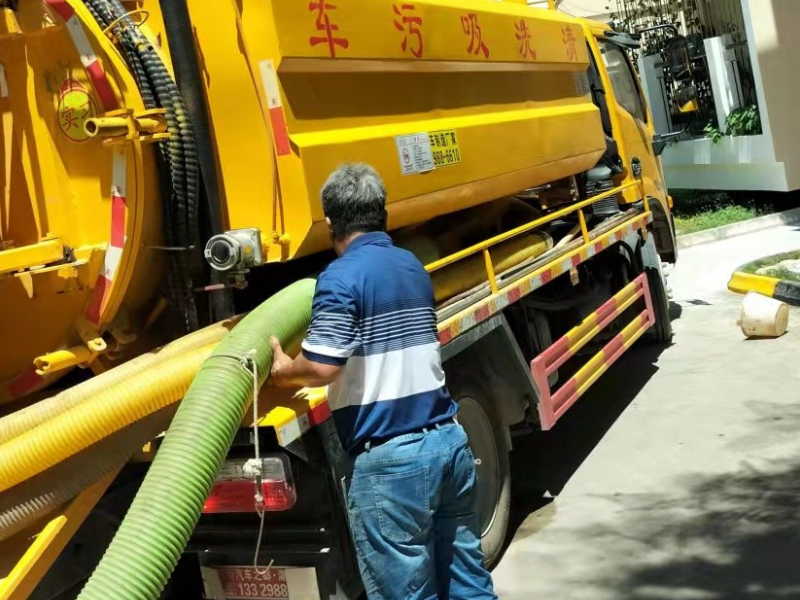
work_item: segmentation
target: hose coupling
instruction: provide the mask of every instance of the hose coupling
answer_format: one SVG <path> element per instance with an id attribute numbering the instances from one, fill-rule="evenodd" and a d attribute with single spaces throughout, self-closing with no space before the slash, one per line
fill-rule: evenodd
<path id="1" fill-rule="evenodd" d="M 92 361 L 98 354 L 107 351 L 107 345 L 103 338 L 97 337 L 89 340 L 83 345 L 75 346 L 50 352 L 34 358 L 34 366 L 38 375 L 42 376 L 53 373 L 79 365 L 84 365 Z"/>
<path id="2" fill-rule="evenodd" d="M 105 116 L 88 118 L 83 126 L 88 137 L 98 137 L 113 141 L 137 139 L 144 142 L 163 140 L 169 137 L 164 109 L 152 109 L 135 113 L 125 109 L 109 112 Z"/>

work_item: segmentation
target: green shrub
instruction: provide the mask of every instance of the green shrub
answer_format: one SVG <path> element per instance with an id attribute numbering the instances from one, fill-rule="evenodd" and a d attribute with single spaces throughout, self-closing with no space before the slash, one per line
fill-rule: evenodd
<path id="1" fill-rule="evenodd" d="M 758 108 L 754 104 L 746 107 L 741 107 L 733 110 L 726 118 L 724 132 L 709 122 L 702 131 L 711 139 L 712 143 L 717 144 L 723 136 L 736 136 L 757 135 L 762 133 L 761 123 Z"/>

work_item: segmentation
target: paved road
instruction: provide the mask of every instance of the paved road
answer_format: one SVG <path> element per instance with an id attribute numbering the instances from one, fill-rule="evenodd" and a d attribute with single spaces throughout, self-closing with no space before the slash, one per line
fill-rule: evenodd
<path id="1" fill-rule="evenodd" d="M 736 266 L 760 255 L 800 248 L 800 228 L 787 226 L 683 250 L 672 276 L 675 343 L 667 349 L 641 347 L 615 365 L 554 430 L 515 448 L 515 462 L 528 474 L 517 489 L 519 528 L 494 576 L 498 595 L 505 600 L 626 600 L 784 599 L 800 597 L 800 463 L 800 309 L 792 309 L 789 334 L 774 340 L 744 340 L 736 324 L 741 297 L 725 290 L 727 278 Z M 555 500 L 533 496 L 531 489 L 549 489 Z"/>

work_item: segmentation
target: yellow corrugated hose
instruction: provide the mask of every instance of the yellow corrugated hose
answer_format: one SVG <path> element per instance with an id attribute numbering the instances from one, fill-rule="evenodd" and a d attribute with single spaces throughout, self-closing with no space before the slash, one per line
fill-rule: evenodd
<path id="1" fill-rule="evenodd" d="M 29 430 L 0 445 L 0 493 L 47 469 L 116 431 L 182 398 L 203 362 L 212 352 L 217 343 L 213 343 L 176 354 L 165 360 L 159 360 L 157 369 L 143 370 L 134 377 L 127 377 L 94 392 L 91 397 Z"/>
<path id="2" fill-rule="evenodd" d="M 216 323 L 173 341 L 161 348 L 144 354 L 55 395 L 0 418 L 0 444 L 4 444 L 19 435 L 29 431 L 59 414 L 80 404 L 97 393 L 126 379 L 136 377 L 157 365 L 187 351 L 219 342 L 241 317 L 235 317 L 231 319 Z"/>
<path id="3" fill-rule="evenodd" d="M 70 500 L 87 487 L 93 484 L 109 473 L 115 471 L 127 462 L 130 457 L 148 441 L 167 429 L 178 404 L 176 403 L 158 411 L 109 435 L 105 438 L 52 467 L 0 494 L 0 542 L 4 541 L 53 511 L 57 507 Z"/>

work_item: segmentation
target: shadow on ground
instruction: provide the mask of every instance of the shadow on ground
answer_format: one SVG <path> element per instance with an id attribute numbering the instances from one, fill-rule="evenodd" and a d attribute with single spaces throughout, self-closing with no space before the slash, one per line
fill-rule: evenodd
<path id="1" fill-rule="evenodd" d="M 553 430 L 514 439 L 514 449 L 511 456 L 512 468 L 513 502 L 507 542 L 507 546 L 526 517 L 551 502 L 559 493 L 618 418 L 658 370 L 657 359 L 667 346 L 641 343 L 620 359 L 598 381 L 559 421 Z"/>
<path id="2" fill-rule="evenodd" d="M 683 311 L 683 307 L 678 303 L 673 301 L 669 301 L 669 316 L 671 321 L 679 320 L 682 315 Z M 708 304 L 709 303 L 699 300 L 691 301 L 692 303 L 696 302 L 700 303 L 701 302 Z"/>
<path id="3" fill-rule="evenodd" d="M 743 457 L 737 468 L 728 473 L 709 475 L 691 474 L 692 465 L 686 464 L 687 474 L 678 477 L 663 491 L 653 493 L 596 495 L 600 499 L 615 506 L 607 512 L 615 517 L 575 530 L 572 535 L 595 546 L 601 555 L 613 557 L 617 567 L 600 570 L 598 579 L 588 582 L 598 597 L 625 600 L 736 600 L 740 599 L 781 600 L 800 597 L 800 455 L 764 460 L 764 446 L 781 445 L 800 428 L 800 407 L 754 398 L 751 426 L 746 433 L 726 439 L 726 444 Z"/>
<path id="4" fill-rule="evenodd" d="M 732 473 L 710 476 L 687 475 L 678 479 L 672 488 L 657 496 L 616 496 L 622 517 L 614 535 L 604 532 L 612 546 L 624 546 L 634 539 L 643 559 L 621 577 L 609 579 L 602 584 L 616 597 L 637 600 L 671 599 L 679 600 L 756 598 L 760 600 L 775 600 L 800 597 L 800 455 L 756 461 L 747 457 L 763 456 L 764 445 L 780 444 L 800 429 L 800 406 L 753 398 L 752 407 L 753 417 L 748 432 L 728 439 L 727 444 L 744 458 Z M 587 531 L 580 535 L 597 535 L 599 531 Z"/>
<path id="5" fill-rule="evenodd" d="M 591 583 L 598 597 L 625 600 L 781 600 L 800 597 L 800 456 L 769 460 L 747 459 L 764 455 L 764 447 L 783 443 L 800 429 L 800 407 L 754 398 L 747 432 L 725 440 L 727 444 L 744 458 L 733 472 L 716 475 L 687 474 L 677 478 L 668 488 L 656 493 L 599 495 L 603 500 L 614 504 L 614 519 L 578 529 L 572 534 L 599 549 L 605 556 L 621 557 L 623 568 L 610 568 Z M 642 345 L 609 371 L 553 431 L 517 441 L 513 457 L 517 484 L 511 536 L 527 516 L 537 510 L 546 524 L 553 500 L 541 494 L 546 489 L 555 497 L 658 368 L 657 359 L 663 348 Z"/>
<path id="6" fill-rule="evenodd" d="M 761 600 L 774 600 L 800 597 L 798 502 L 800 490 L 800 460 L 773 464 L 767 472 L 746 463 L 734 474 L 700 479 L 689 483 L 686 496 L 623 496 L 619 498 L 621 521 L 615 526 L 620 548 L 639 546 L 637 565 L 618 577 L 611 576 L 599 586 L 607 588 L 613 597 L 637 600 L 672 599 L 676 600 L 757 598 Z M 595 539 L 599 536 L 611 543 L 608 531 L 590 530 L 581 534 Z"/>

